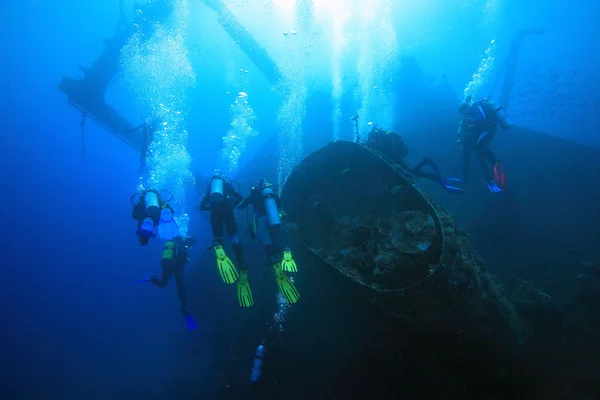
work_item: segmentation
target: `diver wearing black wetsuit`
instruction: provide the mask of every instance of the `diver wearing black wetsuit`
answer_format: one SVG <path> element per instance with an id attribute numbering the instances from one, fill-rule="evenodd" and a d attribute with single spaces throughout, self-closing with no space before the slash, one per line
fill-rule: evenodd
<path id="1" fill-rule="evenodd" d="M 156 227 L 159 223 L 161 216 L 161 210 L 164 208 L 168 208 L 174 214 L 174 209 L 166 202 L 162 198 L 156 190 L 149 189 L 142 192 L 134 194 L 131 198 L 131 201 L 133 205 L 132 218 L 138 222 L 138 226 L 137 233 L 140 245 L 144 246 L 148 244 L 150 235 L 145 235 L 141 230 L 143 223 L 146 218 L 151 218 L 153 223 L 153 227 Z M 145 194 L 151 192 L 156 194 L 158 205 L 157 207 L 147 207 L 145 199 Z M 135 201 L 135 196 L 139 197 L 137 204 Z"/>
<path id="2" fill-rule="evenodd" d="M 208 180 L 206 193 L 201 202 L 200 207 L 200 211 L 211 211 L 210 220 L 214 241 L 223 245 L 224 226 L 238 262 L 238 267 L 244 271 L 244 260 L 242 247 L 237 232 L 237 225 L 235 215 L 235 206 L 241 202 L 243 198 L 241 194 L 235 190 L 230 179 L 222 175 L 218 175 Z M 212 179 L 221 179 L 223 182 L 222 194 L 223 198 L 218 201 L 211 200 L 211 183 Z"/>
<path id="3" fill-rule="evenodd" d="M 270 261 L 274 262 L 283 249 L 280 238 L 281 234 L 281 224 L 268 225 L 267 211 L 265 207 L 265 198 L 263 193 L 265 189 L 272 189 L 272 194 L 268 195 L 274 199 L 278 210 L 281 210 L 281 201 L 279 197 L 271 184 L 266 182 L 264 179 L 260 179 L 257 183 L 252 186 L 250 195 L 237 207 L 242 210 L 250 206 L 252 206 L 256 222 L 257 233 L 265 254 Z"/>
<path id="4" fill-rule="evenodd" d="M 474 150 L 478 160 L 486 182 L 492 192 L 500 191 L 492 177 L 491 168 L 486 164 L 486 160 L 492 167 L 498 161 L 490 149 L 489 145 L 497 133 L 498 118 L 494 110 L 490 108 L 485 100 L 481 100 L 469 105 L 469 100 L 462 104 L 459 111 L 463 116 L 461 123 L 461 129 L 459 135 L 459 141 L 462 145 L 463 180 L 466 182 L 469 176 L 471 154 Z"/>
<path id="5" fill-rule="evenodd" d="M 438 183 L 442 181 L 443 178 L 439 169 L 437 166 L 437 164 L 427 157 L 424 157 L 418 164 L 411 168 L 404 164 L 403 166 L 413 175 L 419 178 L 431 180 Z M 424 166 L 429 166 L 433 169 L 434 173 L 429 173 L 421 170 Z"/>
<path id="6" fill-rule="evenodd" d="M 182 311 L 187 310 L 187 301 L 184 286 L 184 274 L 185 264 L 189 262 L 188 257 L 188 249 L 197 242 L 191 237 L 177 236 L 166 243 L 163 248 L 162 259 L 161 258 L 162 273 L 160 279 L 156 276 L 152 276 L 147 280 L 160 288 L 165 288 L 172 275 L 175 279 L 177 289 Z"/>
<path id="7" fill-rule="evenodd" d="M 431 180 L 442 185 L 443 188 L 452 193 L 462 193 L 462 189 L 456 187 L 448 182 L 452 179 L 443 177 L 439 168 L 435 162 L 427 157 L 423 158 L 418 164 L 411 168 L 406 163 L 404 159 L 408 154 L 408 147 L 404 142 L 400 135 L 375 127 L 374 126 L 368 136 L 366 144 L 369 147 L 390 158 L 394 162 L 398 164 L 414 176 L 419 178 Z M 429 166 L 434 171 L 429 173 L 422 170 L 425 166 Z"/>

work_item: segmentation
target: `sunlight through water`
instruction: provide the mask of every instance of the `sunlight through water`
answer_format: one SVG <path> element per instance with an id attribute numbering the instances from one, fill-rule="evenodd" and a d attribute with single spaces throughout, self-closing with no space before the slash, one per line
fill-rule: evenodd
<path id="1" fill-rule="evenodd" d="M 352 15 L 351 10 L 352 8 L 349 0 L 315 0 L 314 5 L 316 14 L 320 23 L 331 30 L 331 65 L 332 71 L 331 75 L 333 112 L 332 118 L 333 126 L 333 134 L 332 139 L 337 141 L 340 137 L 340 124 L 342 115 L 341 106 L 341 99 L 344 91 L 342 70 L 343 70 L 341 57 L 347 44 L 347 40 L 345 30 L 345 25 L 347 21 Z"/>
<path id="2" fill-rule="evenodd" d="M 173 195 L 172 205 L 176 212 L 175 217 L 182 235 L 186 235 L 189 218 L 185 210 L 186 187 L 194 184 L 194 180 L 189 168 L 191 160 L 187 150 L 188 133 L 186 127 L 188 107 L 187 102 L 187 90 L 195 85 L 195 75 L 188 57 L 188 53 L 185 47 L 186 31 L 187 5 L 185 0 L 176 0 L 175 4 L 173 29 L 162 23 L 155 23 L 151 35 L 145 39 L 141 31 L 135 32 L 123 49 L 121 55 L 122 76 L 135 96 L 138 109 L 146 117 L 146 121 L 159 121 L 159 128 L 155 131 L 149 146 L 149 153 L 147 158 L 148 174 L 146 179 L 141 178 L 139 189 L 150 188 L 170 191 Z"/>
<path id="3" fill-rule="evenodd" d="M 480 56 L 477 70 L 473 74 L 470 81 L 465 88 L 463 94 L 465 98 L 471 95 L 474 99 L 486 97 L 486 93 L 483 93 L 489 83 L 491 78 L 497 73 L 496 47 L 496 41 L 492 39 L 483 55 Z M 499 11 L 499 0 L 485 0 L 482 4 L 470 3 L 479 8 L 479 12 L 481 16 L 480 28 L 485 28 L 492 25 L 498 17 Z"/>
<path id="4" fill-rule="evenodd" d="M 305 81 L 305 45 L 302 39 L 304 34 L 308 31 L 308 27 L 304 26 L 299 22 L 303 12 L 311 12 L 303 7 L 296 7 L 296 1 L 278 1 L 276 5 L 286 4 L 280 11 L 280 20 L 290 29 L 283 34 L 287 37 L 285 42 L 286 52 L 279 66 L 282 74 L 281 80 L 276 87 L 282 98 L 283 103 L 277 114 L 278 144 L 279 155 L 278 164 L 278 187 L 281 189 L 294 166 L 301 158 L 303 154 L 302 135 L 302 126 L 306 111 L 307 89 Z M 287 6 L 294 3 L 294 10 Z"/>
<path id="5" fill-rule="evenodd" d="M 248 94 L 242 91 L 238 93 L 233 103 L 230 107 L 231 119 L 230 129 L 225 137 L 223 137 L 224 148 L 222 154 L 222 160 L 226 166 L 224 169 L 229 173 L 235 171 L 238 167 L 239 160 L 246 148 L 248 141 L 251 137 L 257 136 L 258 132 L 253 129 L 253 124 L 256 119 L 253 109 L 248 101 Z M 241 70 L 242 74 L 247 75 L 247 71 Z M 245 83 L 244 87 L 249 86 Z"/>
<path id="6" fill-rule="evenodd" d="M 398 52 L 398 47 L 396 39 L 396 33 L 391 22 L 393 17 L 392 12 L 393 0 L 360 0 L 358 6 L 358 13 L 361 17 L 359 38 L 360 46 L 360 54 L 358 62 L 359 86 L 355 92 L 355 97 L 360 106 L 358 114 L 360 118 L 359 130 L 362 139 L 366 139 L 373 123 L 387 128 L 391 128 L 394 118 L 394 111 L 395 101 L 393 92 L 388 85 L 390 84 Z"/>
<path id="7" fill-rule="evenodd" d="M 471 96 L 475 99 L 476 98 L 485 96 L 481 94 L 482 89 L 488 82 L 494 71 L 496 61 L 495 56 L 495 42 L 493 39 L 481 58 L 477 71 L 473 74 L 471 79 L 464 91 L 464 97 Z"/>

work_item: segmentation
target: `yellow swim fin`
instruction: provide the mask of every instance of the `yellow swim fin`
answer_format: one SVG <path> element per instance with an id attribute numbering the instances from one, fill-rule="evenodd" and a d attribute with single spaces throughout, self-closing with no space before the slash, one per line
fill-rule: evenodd
<path id="1" fill-rule="evenodd" d="M 241 307 L 251 307 L 254 303 L 253 298 L 250 286 L 248 282 L 247 273 L 248 271 L 244 270 L 240 272 L 240 276 L 238 282 L 237 288 L 237 292 L 239 303 Z"/>
<path id="2" fill-rule="evenodd" d="M 300 296 L 298 292 L 293 283 L 281 268 L 281 265 L 277 263 L 273 265 L 275 273 L 276 282 L 279 290 L 282 295 L 289 304 L 293 304 L 297 302 Z"/>
<path id="3" fill-rule="evenodd" d="M 225 252 L 220 244 L 215 244 L 213 248 L 216 257 L 218 269 L 221 276 L 223 280 L 226 284 L 231 284 L 235 283 L 239 276 L 236 268 L 230 259 Z"/>
<path id="4" fill-rule="evenodd" d="M 292 254 L 290 248 L 285 248 L 283 252 L 283 259 L 281 263 L 282 270 L 289 272 L 297 272 L 297 266 L 295 262 L 292 257 Z"/>

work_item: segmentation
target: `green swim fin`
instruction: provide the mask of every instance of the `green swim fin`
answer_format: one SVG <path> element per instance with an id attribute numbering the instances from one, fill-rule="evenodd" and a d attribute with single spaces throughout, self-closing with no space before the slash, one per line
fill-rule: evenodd
<path id="1" fill-rule="evenodd" d="M 230 259 L 225 252 L 220 244 L 215 244 L 213 248 L 214 250 L 220 275 L 226 284 L 231 284 L 235 283 L 239 276 L 236 268 Z"/>
<path id="2" fill-rule="evenodd" d="M 239 303 L 241 307 L 251 307 L 254 303 L 253 298 L 250 286 L 248 282 L 247 273 L 248 271 L 244 270 L 240 272 L 240 276 L 238 282 L 237 288 L 237 292 Z"/>
<path id="3" fill-rule="evenodd" d="M 281 268 L 281 265 L 277 263 L 273 265 L 275 273 L 276 281 L 279 290 L 282 295 L 289 304 L 293 304 L 297 302 L 300 296 L 298 292 L 293 283 Z"/>
<path id="4" fill-rule="evenodd" d="M 290 248 L 285 248 L 283 252 L 283 259 L 281 263 L 281 266 L 283 271 L 292 272 L 297 272 L 297 266 L 295 262 L 292 257 L 292 254 Z"/>

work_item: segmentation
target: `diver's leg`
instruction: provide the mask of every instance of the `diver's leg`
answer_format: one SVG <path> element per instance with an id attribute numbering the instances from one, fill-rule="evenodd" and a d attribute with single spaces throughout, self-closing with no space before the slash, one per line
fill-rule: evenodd
<path id="1" fill-rule="evenodd" d="M 416 175 L 417 173 L 421 171 L 421 170 L 424 166 L 430 164 L 428 163 L 432 161 L 429 158 L 425 157 L 415 166 L 414 167 L 409 169 L 410 172 Z"/>
<path id="2" fill-rule="evenodd" d="M 482 153 L 485 158 L 492 166 L 495 165 L 498 160 L 495 157 L 492 151 L 487 147 L 483 150 L 483 152 Z"/>
<path id="3" fill-rule="evenodd" d="M 235 254 L 236 254 L 236 258 L 238 263 L 238 267 L 242 270 L 246 269 L 244 266 L 244 262 L 243 249 L 241 243 L 239 242 L 239 238 L 236 233 L 236 235 L 235 235 L 230 236 L 231 240 L 232 240 L 232 244 L 231 244 Z"/>
<path id="4" fill-rule="evenodd" d="M 482 172 L 483 172 L 486 183 L 490 183 L 492 180 L 491 171 L 490 173 L 489 167 L 486 162 L 486 159 L 484 153 L 485 149 L 478 149 L 476 150 L 477 158 L 478 159 Z"/>
<path id="5" fill-rule="evenodd" d="M 160 280 L 158 277 L 154 276 L 151 277 L 150 280 L 153 284 L 160 288 L 162 288 L 166 287 L 170 279 L 172 273 L 170 269 L 171 268 L 163 267 L 163 269 L 162 274 Z"/>
<path id="6" fill-rule="evenodd" d="M 426 179 L 431 180 L 435 182 L 439 182 L 441 180 L 441 176 L 437 174 L 429 173 L 423 171 L 419 171 L 421 170 L 413 172 L 411 171 L 414 176 L 422 179 Z"/>
<path id="7" fill-rule="evenodd" d="M 473 150 L 471 146 L 466 143 L 463 143 L 462 158 L 463 176 L 463 180 L 465 183 L 468 181 L 470 168 L 470 163 L 472 151 Z"/>
<path id="8" fill-rule="evenodd" d="M 243 270 L 244 269 L 244 265 L 243 250 L 237 232 L 237 224 L 235 218 L 235 213 L 233 208 L 230 208 L 224 215 L 224 221 L 228 236 L 232 247 L 236 255 L 236 258 L 238 262 L 238 267 Z"/>
<path id="9" fill-rule="evenodd" d="M 266 257 L 270 260 L 272 256 L 276 253 L 271 236 L 271 235 L 266 216 L 261 216 L 257 218 L 257 234 L 260 242 L 262 246 Z"/>
<path id="10" fill-rule="evenodd" d="M 497 130 L 493 129 L 489 129 L 481 133 L 477 140 L 477 142 L 475 146 L 477 150 L 482 150 L 488 147 L 495 136 Z"/>
<path id="11" fill-rule="evenodd" d="M 494 137 L 495 135 L 495 131 L 491 129 L 481 133 L 477 140 L 475 147 L 478 159 L 486 181 L 488 184 L 492 179 L 491 174 L 485 161 L 491 154 L 492 158 L 494 156 L 488 148 L 488 146 Z M 493 166 L 495 160 L 491 162 Z"/>
<path id="12" fill-rule="evenodd" d="M 184 271 L 183 267 L 177 269 L 174 273 L 175 280 L 177 288 L 179 300 L 182 308 L 187 308 L 187 302 L 184 285 Z"/>
<path id="13" fill-rule="evenodd" d="M 441 172 L 439 168 L 435 162 L 428 157 L 426 157 L 412 169 L 411 168 L 411 173 L 417 177 L 431 180 L 435 182 L 440 182 L 442 179 Z M 429 173 L 422 171 L 424 166 L 430 166 L 434 173 Z"/>
<path id="14" fill-rule="evenodd" d="M 274 225 L 269 227 L 269 228 L 275 253 L 278 253 L 282 251 L 281 242 L 281 224 L 278 224 Z"/>
<path id="15" fill-rule="evenodd" d="M 211 227 L 214 239 L 214 241 L 223 244 L 223 217 L 221 211 L 212 211 L 210 218 Z"/>

